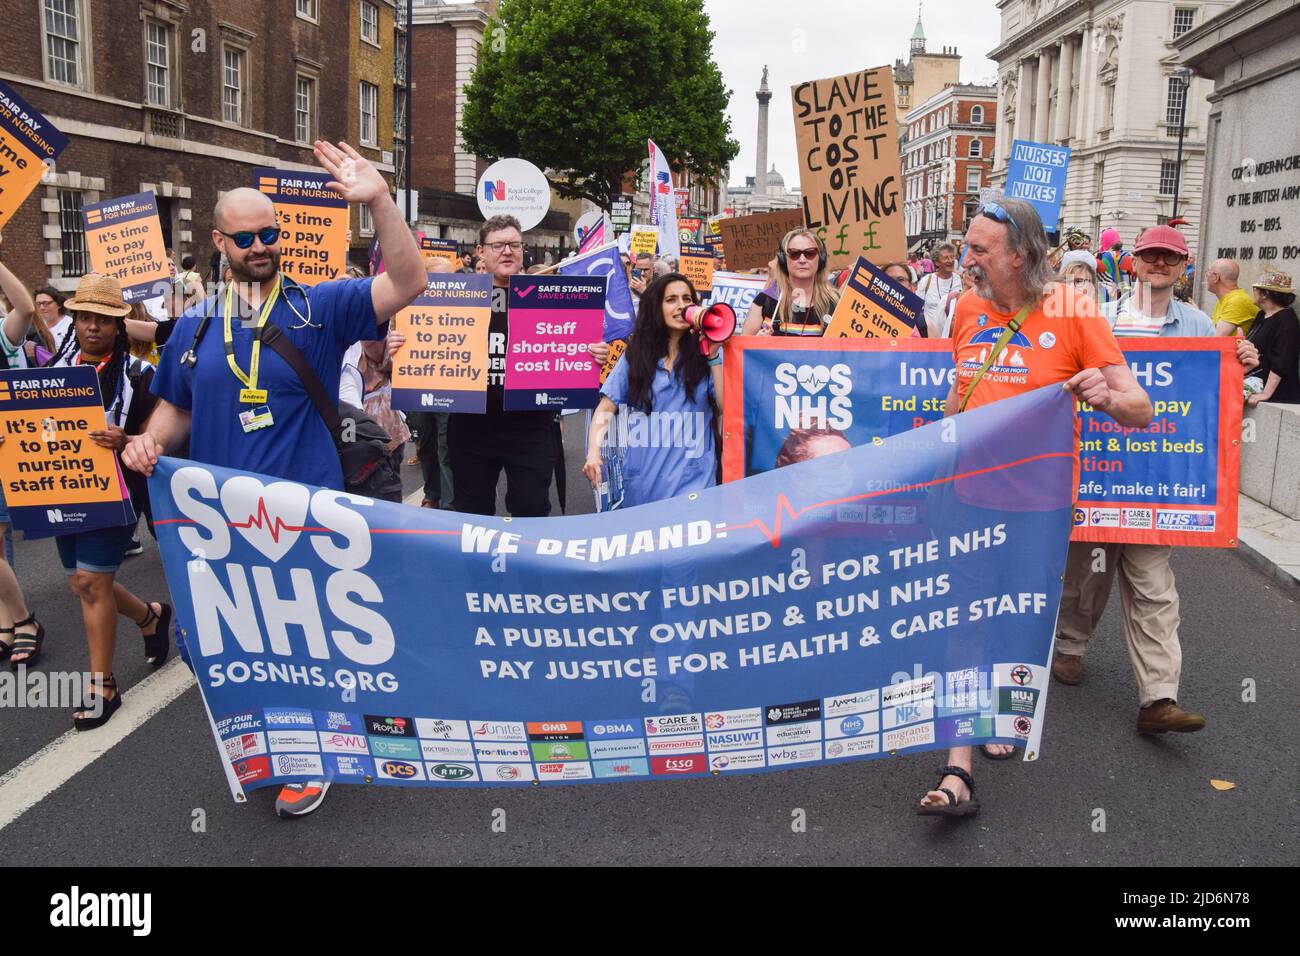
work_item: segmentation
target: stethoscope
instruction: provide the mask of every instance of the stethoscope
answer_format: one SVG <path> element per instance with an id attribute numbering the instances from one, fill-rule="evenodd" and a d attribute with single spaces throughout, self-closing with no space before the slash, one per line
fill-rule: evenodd
<path id="1" fill-rule="evenodd" d="M 308 328 L 323 329 L 323 324 L 313 322 L 312 302 L 303 287 L 294 280 L 281 274 L 281 298 L 295 315 L 299 323 L 289 327 L 289 330 L 300 330 Z M 217 293 L 212 300 L 212 308 L 207 311 L 195 332 L 190 348 L 182 354 L 179 361 L 181 365 L 194 368 L 197 362 L 197 348 L 215 309 L 215 303 L 220 300 L 224 285 L 218 287 Z M 290 290 L 297 290 L 307 309 L 306 316 L 293 304 L 289 295 Z"/>
<path id="2" fill-rule="evenodd" d="M 294 280 L 282 275 L 281 286 L 281 294 L 286 304 L 294 313 L 301 324 L 291 326 L 289 330 L 299 330 L 307 328 L 323 329 L 323 325 L 312 321 L 312 304 L 303 287 Z M 288 293 L 291 289 L 297 290 L 307 309 L 307 315 L 304 317 L 297 307 L 293 305 Z"/>

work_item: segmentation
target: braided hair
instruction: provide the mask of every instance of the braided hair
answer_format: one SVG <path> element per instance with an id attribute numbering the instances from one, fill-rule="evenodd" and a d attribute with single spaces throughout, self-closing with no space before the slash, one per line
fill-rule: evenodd
<path id="1" fill-rule="evenodd" d="M 124 317 L 116 317 L 117 331 L 109 360 L 98 373 L 99 385 L 105 410 L 111 410 L 113 406 L 122 396 L 128 363 L 131 356 L 131 342 L 126 330 Z M 116 421 L 111 423 L 121 426 L 123 417 L 119 408 Z"/>
<path id="2" fill-rule="evenodd" d="M 52 355 L 46 366 L 52 366 L 58 364 L 60 360 L 70 361 L 71 354 L 75 351 L 77 343 L 75 331 L 75 317 L 73 322 L 69 324 L 61 341 L 56 344 Z"/>

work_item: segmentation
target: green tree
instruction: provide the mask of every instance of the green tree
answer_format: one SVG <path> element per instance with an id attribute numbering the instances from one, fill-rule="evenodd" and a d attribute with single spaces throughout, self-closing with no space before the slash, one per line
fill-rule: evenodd
<path id="1" fill-rule="evenodd" d="M 489 23 L 475 73 L 467 89 L 461 131 L 467 149 L 488 160 L 517 156 L 558 173 L 552 184 L 562 196 L 588 198 L 602 207 L 622 191 L 625 174 L 638 169 L 647 156 L 647 139 L 654 139 L 678 171 L 685 169 L 701 180 L 715 184 L 738 151 L 726 114 L 729 93 L 712 58 L 712 32 L 701 0 L 501 0 L 497 17 Z"/>

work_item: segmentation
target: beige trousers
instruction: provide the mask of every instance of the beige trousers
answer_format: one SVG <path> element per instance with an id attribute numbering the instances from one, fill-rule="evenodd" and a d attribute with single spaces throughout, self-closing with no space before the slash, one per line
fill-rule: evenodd
<path id="1" fill-rule="evenodd" d="M 1106 607 L 1116 572 L 1120 579 L 1120 598 L 1126 642 L 1139 690 L 1140 705 L 1144 707 L 1162 698 L 1177 700 L 1181 666 L 1179 599 L 1170 562 L 1172 546 L 1072 542 L 1069 547 L 1057 628 L 1056 652 L 1083 657 L 1089 640 Z"/>

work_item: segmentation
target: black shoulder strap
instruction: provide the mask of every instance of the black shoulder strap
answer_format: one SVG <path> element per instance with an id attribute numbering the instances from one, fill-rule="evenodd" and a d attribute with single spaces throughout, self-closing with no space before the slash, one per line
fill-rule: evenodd
<path id="1" fill-rule="evenodd" d="M 278 326 L 268 322 L 261 330 L 261 342 L 270 348 L 293 368 L 305 386 L 318 412 L 333 436 L 342 425 L 337 398 L 331 399 L 324 388 L 314 370 L 301 352 L 282 332 Z"/>

